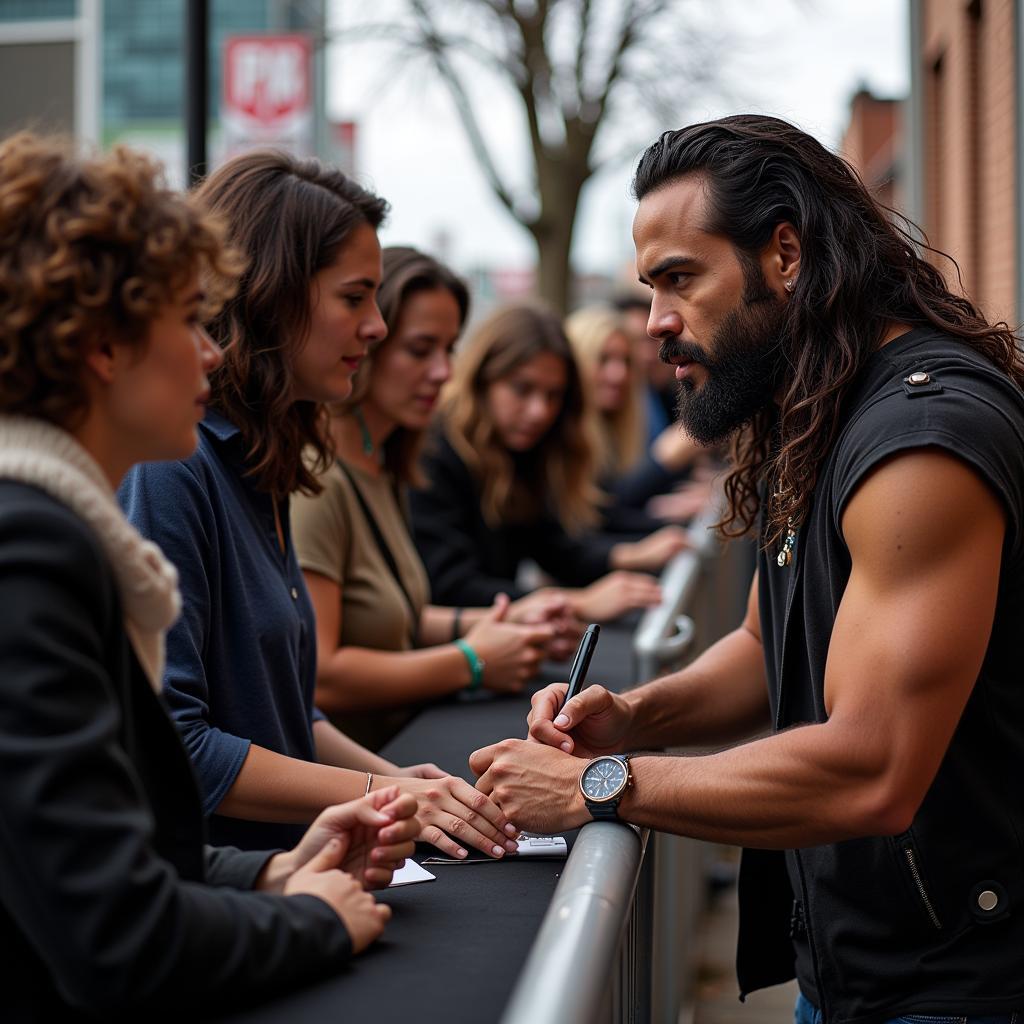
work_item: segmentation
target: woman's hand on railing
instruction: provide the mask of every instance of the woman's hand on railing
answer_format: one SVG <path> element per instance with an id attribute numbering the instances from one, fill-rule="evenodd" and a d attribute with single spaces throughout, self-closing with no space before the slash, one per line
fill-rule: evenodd
<path id="1" fill-rule="evenodd" d="M 614 568 L 644 572 L 659 572 L 673 557 L 691 546 L 689 536 L 686 530 L 676 525 L 668 525 L 659 529 L 638 541 L 618 544 L 611 550 L 610 563 Z"/>
<path id="2" fill-rule="evenodd" d="M 583 589 L 571 591 L 576 616 L 586 622 L 605 622 L 615 619 L 632 610 L 650 607 L 660 603 L 662 594 L 657 578 L 644 574 L 620 570 L 608 574 Z"/>
<path id="3" fill-rule="evenodd" d="M 648 514 L 655 518 L 673 522 L 678 522 L 692 519 L 701 513 L 709 506 L 714 490 L 711 481 L 688 481 L 676 491 L 652 497 L 646 507 Z"/>
<path id="4" fill-rule="evenodd" d="M 548 686 L 533 695 L 527 720 L 530 739 L 580 757 L 590 758 L 604 754 L 620 752 L 627 748 L 628 737 L 633 724 L 632 708 L 625 698 L 595 684 L 588 687 L 562 707 L 567 685 L 559 682 Z"/>

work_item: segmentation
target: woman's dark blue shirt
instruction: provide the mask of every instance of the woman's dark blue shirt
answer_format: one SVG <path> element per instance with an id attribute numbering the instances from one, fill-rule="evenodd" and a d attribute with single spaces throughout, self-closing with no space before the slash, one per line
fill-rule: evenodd
<path id="1" fill-rule="evenodd" d="M 133 468 L 118 494 L 128 519 L 145 535 L 157 543 L 179 570 L 184 612 L 167 636 L 166 700 L 196 769 L 213 843 L 249 849 L 292 846 L 303 832 L 301 826 L 243 821 L 213 813 L 234 782 L 252 743 L 292 758 L 316 761 L 312 722 L 320 716 L 313 706 L 316 661 L 314 614 L 292 546 L 286 501 L 279 507 L 287 551 L 278 542 L 271 496 L 256 489 L 245 473 L 244 443 L 238 428 L 212 409 L 199 426 L 199 445 L 193 456 L 180 462 L 153 463 Z"/>

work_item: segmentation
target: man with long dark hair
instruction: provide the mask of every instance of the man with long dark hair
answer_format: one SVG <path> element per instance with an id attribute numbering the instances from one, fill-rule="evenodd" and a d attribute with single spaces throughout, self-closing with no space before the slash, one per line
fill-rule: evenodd
<path id="1" fill-rule="evenodd" d="M 1024 698 L 1017 651 L 1024 623 L 1024 367 L 1013 334 L 953 291 L 841 159 L 789 124 L 768 117 L 740 115 L 667 133 L 646 151 L 636 173 L 634 234 L 640 278 L 654 291 L 649 330 L 676 371 L 682 426 L 704 444 L 732 438 L 733 462 L 722 529 L 731 536 L 757 530 L 761 551 L 745 622 L 685 669 L 621 696 L 594 685 L 560 709 L 563 686 L 549 687 L 534 698 L 530 743 L 507 741 L 473 755 L 479 784 L 520 827 L 549 830 L 607 817 L 746 848 L 741 876 L 740 989 L 746 992 L 797 976 L 801 990 L 797 1020 L 870 1024 L 898 1019 L 1014 1021 L 1024 1016 Z M 621 757 L 623 751 L 732 743 L 720 753 L 684 758 Z"/>

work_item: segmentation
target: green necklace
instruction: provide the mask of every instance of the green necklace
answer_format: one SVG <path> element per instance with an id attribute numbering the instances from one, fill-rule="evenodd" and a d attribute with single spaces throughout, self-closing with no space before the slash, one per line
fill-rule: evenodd
<path id="1" fill-rule="evenodd" d="M 360 408 L 356 407 L 354 410 L 354 416 L 359 426 L 361 432 L 362 446 L 365 455 L 372 457 L 375 451 L 374 443 Z"/>

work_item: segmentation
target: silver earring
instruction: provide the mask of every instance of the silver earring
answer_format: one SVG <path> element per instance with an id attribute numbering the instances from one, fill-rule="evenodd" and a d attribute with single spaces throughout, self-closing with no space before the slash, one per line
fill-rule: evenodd
<path id="1" fill-rule="evenodd" d="M 786 291 L 792 293 L 795 287 L 796 283 L 795 279 L 787 279 L 784 284 Z"/>

